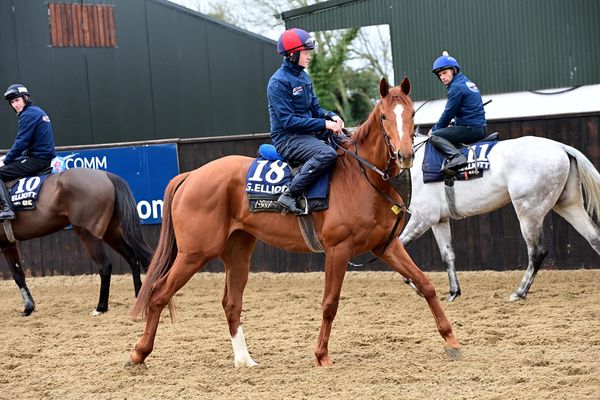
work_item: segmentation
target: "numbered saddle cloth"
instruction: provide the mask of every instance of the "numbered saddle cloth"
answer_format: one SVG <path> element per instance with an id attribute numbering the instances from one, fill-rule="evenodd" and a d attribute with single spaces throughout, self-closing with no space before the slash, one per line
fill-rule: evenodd
<path id="1" fill-rule="evenodd" d="M 291 167 L 284 161 L 279 159 L 273 160 L 269 160 L 262 157 L 258 157 L 253 162 L 248 171 L 246 178 L 246 190 L 249 202 L 251 212 L 269 211 L 274 212 L 283 212 L 284 208 L 277 203 L 277 198 L 287 189 L 293 175 Z M 328 208 L 328 198 L 330 170 L 319 178 L 309 189 L 303 196 L 308 200 L 308 210 L 315 211 L 323 210 Z M 306 200 L 300 199 L 301 203 Z M 301 204 L 303 208 L 305 204 Z"/>
<path id="2" fill-rule="evenodd" d="M 485 170 L 490 169 L 490 163 L 488 157 L 489 152 L 498 141 L 487 141 L 477 142 L 459 149 L 463 155 L 467 158 L 468 163 L 466 167 L 460 169 L 455 176 L 455 180 L 468 180 L 482 177 Z M 436 150 L 434 146 L 428 141 L 426 144 L 424 158 L 422 167 L 423 173 L 423 183 L 443 181 L 444 177 L 441 171 L 442 165 L 445 160 L 445 156 Z"/>
<path id="3" fill-rule="evenodd" d="M 8 189 L 13 207 L 14 211 L 34 210 L 36 206 L 36 201 L 43 182 L 51 174 L 45 174 L 43 175 L 25 177 L 12 182 L 9 186 Z"/>

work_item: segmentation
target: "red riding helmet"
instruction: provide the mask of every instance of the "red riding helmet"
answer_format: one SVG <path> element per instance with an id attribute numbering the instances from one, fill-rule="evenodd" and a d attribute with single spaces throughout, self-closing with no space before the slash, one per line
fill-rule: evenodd
<path id="1" fill-rule="evenodd" d="M 311 50 L 315 49 L 316 45 L 314 38 L 312 38 L 308 32 L 298 28 L 291 28 L 293 29 L 286 30 L 280 37 L 277 44 L 277 52 L 282 55 L 288 55 L 291 53 L 302 50 Z"/>

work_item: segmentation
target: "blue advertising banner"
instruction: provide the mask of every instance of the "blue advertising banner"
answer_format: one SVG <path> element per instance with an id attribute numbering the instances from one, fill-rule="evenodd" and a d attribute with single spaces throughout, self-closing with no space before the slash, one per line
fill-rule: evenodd
<path id="1" fill-rule="evenodd" d="M 176 144 L 159 144 L 134 147 L 122 147 L 65 151 L 59 151 L 57 155 L 64 159 L 65 168 L 89 168 L 103 170 L 119 175 L 127 181 L 133 192 L 137 205 L 137 210 L 142 222 L 146 224 L 161 224 L 164 191 L 169 181 L 179 173 L 177 150 Z"/>

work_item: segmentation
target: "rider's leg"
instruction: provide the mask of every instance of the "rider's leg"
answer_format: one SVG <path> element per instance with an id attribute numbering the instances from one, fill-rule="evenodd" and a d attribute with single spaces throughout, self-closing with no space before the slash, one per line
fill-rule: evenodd
<path id="1" fill-rule="evenodd" d="M 303 164 L 298 173 L 293 177 L 289 187 L 289 191 L 284 193 L 279 197 L 278 202 L 291 211 L 295 213 L 303 213 L 304 211 L 298 205 L 297 198 L 315 181 L 334 164 L 337 154 L 333 148 L 322 141 L 311 135 L 296 135 L 291 137 L 277 151 L 287 160 L 301 162 Z"/>
<path id="2" fill-rule="evenodd" d="M 485 128 L 476 128 L 464 126 L 452 126 L 436 130 L 432 135 L 430 141 L 436 149 L 446 156 L 447 160 L 446 165 L 442 168 L 442 172 L 453 174 L 459 169 L 467 165 L 467 159 L 455 146 L 455 144 L 464 143 L 472 143 L 485 137 Z"/>
<path id="3" fill-rule="evenodd" d="M 14 219 L 15 215 L 7 188 L 6 188 L 5 183 L 13 180 L 32 175 L 44 169 L 50 165 L 50 161 L 29 157 L 25 157 L 25 158 L 15 161 L 0 167 L 0 220 L 10 219 Z"/>
<path id="4" fill-rule="evenodd" d="M 4 181 L 0 180 L 0 201 L 1 205 L 0 210 L 0 220 L 6 220 L 15 218 L 15 214 L 12 208 L 12 204 L 10 200 L 10 194 L 9 194 Z"/>
<path id="5" fill-rule="evenodd" d="M 465 156 L 449 141 L 443 137 L 436 134 L 437 132 L 431 136 L 429 140 L 432 145 L 441 153 L 445 156 L 448 161 L 442 168 L 442 172 L 454 174 L 456 169 L 457 170 L 463 167 L 467 164 L 467 160 Z"/>

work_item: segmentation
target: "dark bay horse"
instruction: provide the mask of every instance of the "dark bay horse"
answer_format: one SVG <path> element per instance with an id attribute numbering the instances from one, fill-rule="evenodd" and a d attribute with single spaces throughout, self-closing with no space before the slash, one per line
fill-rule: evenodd
<path id="1" fill-rule="evenodd" d="M 134 198 L 128 184 L 119 176 L 103 171 L 81 168 L 74 168 L 58 174 L 50 175 L 43 183 L 34 210 L 17 212 L 12 225 L 16 243 L 10 242 L 4 229 L 0 233 L 0 245 L 16 282 L 21 291 L 24 305 L 24 317 L 32 313 L 36 305 L 26 285 L 25 276 L 21 265 L 18 242 L 47 235 L 71 225 L 83 243 L 89 255 L 99 266 L 101 285 L 99 301 L 94 314 L 100 314 L 107 311 L 112 267 L 112 263 L 103 245 L 103 241 L 125 258 L 131 267 L 136 296 L 141 288 L 140 267 L 146 268 L 151 258 L 152 252 L 144 240 Z"/>
<path id="2" fill-rule="evenodd" d="M 226 276 L 222 303 L 228 323 L 233 349 L 235 367 L 257 365 L 249 354 L 240 320 L 243 294 L 249 275 L 251 256 L 257 239 L 289 251 L 310 252 L 301 234 L 296 216 L 276 213 L 250 213 L 245 189 L 245 174 L 254 159 L 240 156 L 230 156 L 216 160 L 190 172 L 179 175 L 171 181 L 165 192 L 162 229 L 157 250 L 150 264 L 146 278 L 131 313 L 135 317 L 141 313 L 146 319 L 145 330 L 134 346 L 127 365 L 142 363 L 152 351 L 161 312 L 167 304 L 173 317 L 172 297 L 199 270 L 211 259 L 219 258 L 223 261 Z M 337 159 L 331 182 L 329 210 L 312 213 L 318 237 L 325 250 L 325 281 L 322 305 L 322 323 L 315 351 L 317 366 L 332 366 L 328 344 L 333 321 L 337 312 L 343 280 L 351 257 L 369 251 L 380 257 L 395 270 L 415 283 L 426 299 L 450 357 L 460 357 L 459 345 L 431 282 L 414 263 L 398 240 L 390 240 L 397 217 L 391 210 L 392 203 L 402 204 L 403 200 L 388 182 L 371 170 L 362 169 L 355 158 L 346 155 Z M 380 99 L 369 117 L 343 146 L 392 176 L 411 166 L 413 155 L 413 106 L 409 97 L 410 81 L 405 77 L 400 86 L 391 88 L 384 78 L 380 83 Z"/>

